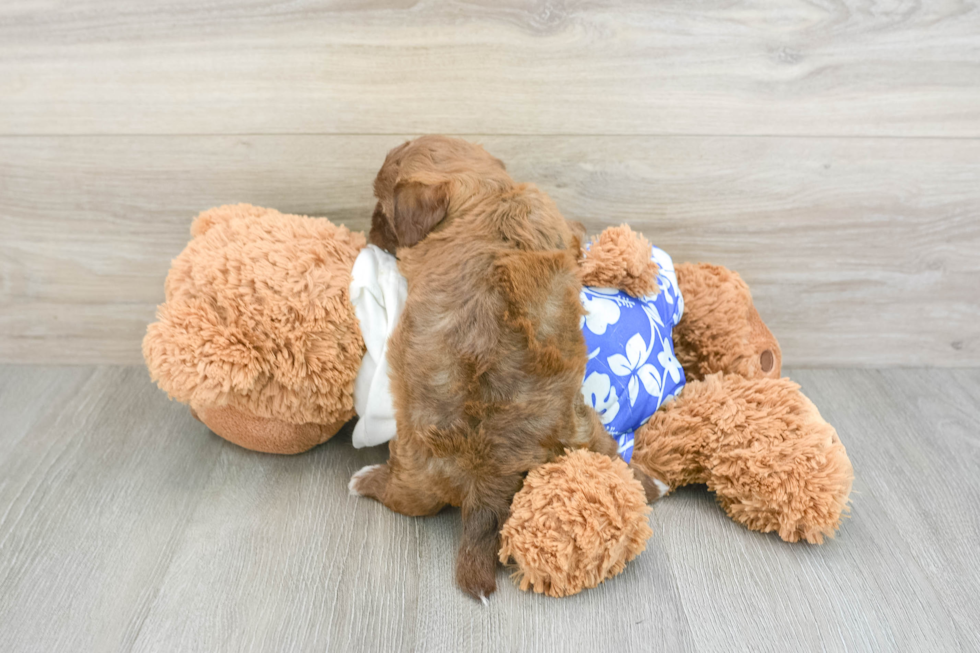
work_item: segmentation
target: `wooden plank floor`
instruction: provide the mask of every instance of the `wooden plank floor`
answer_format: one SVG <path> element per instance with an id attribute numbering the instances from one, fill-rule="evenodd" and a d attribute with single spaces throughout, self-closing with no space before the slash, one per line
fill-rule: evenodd
<path id="1" fill-rule="evenodd" d="M 348 496 L 345 485 L 353 470 L 386 457 L 384 450 L 353 451 L 346 432 L 304 456 L 280 457 L 249 452 L 219 440 L 151 385 L 141 367 L 73 367 L 1 366 L 0 377 L 0 651 L 484 651 L 725 651 L 741 650 L 980 651 L 976 598 L 980 595 L 980 369 L 790 370 L 829 421 L 837 427 L 856 468 L 852 515 L 836 539 L 822 546 L 794 545 L 747 531 L 728 520 L 701 487 L 683 490 L 655 505 L 649 547 L 621 576 L 596 589 L 562 601 L 520 592 L 499 572 L 500 588 L 487 609 L 463 596 L 452 583 L 452 561 L 460 524 L 453 510 L 428 519 L 405 519 L 372 502 Z"/>

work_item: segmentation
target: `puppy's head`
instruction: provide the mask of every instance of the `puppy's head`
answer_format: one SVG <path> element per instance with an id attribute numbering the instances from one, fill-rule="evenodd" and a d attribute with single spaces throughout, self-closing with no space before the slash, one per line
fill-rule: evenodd
<path id="1" fill-rule="evenodd" d="M 424 136 L 390 150 L 374 182 L 374 190 L 377 200 L 368 241 L 394 254 L 397 248 L 414 246 L 438 226 L 447 223 L 457 211 L 469 201 L 491 190 L 502 190 L 513 183 L 501 161 L 491 156 L 481 147 L 461 139 L 442 136 Z"/>

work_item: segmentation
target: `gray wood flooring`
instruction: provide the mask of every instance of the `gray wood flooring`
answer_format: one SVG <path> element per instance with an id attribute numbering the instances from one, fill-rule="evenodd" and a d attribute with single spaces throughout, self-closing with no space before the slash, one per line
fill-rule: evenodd
<path id="1" fill-rule="evenodd" d="M 600 651 L 879 650 L 885 651 L 980 650 L 980 555 L 980 369 L 790 370 L 845 441 L 856 471 L 852 514 L 836 539 L 823 546 L 793 545 L 742 529 L 727 519 L 702 487 L 681 491 L 654 506 L 649 548 L 619 577 L 592 591 L 562 601 L 519 592 L 500 569 L 499 588 L 487 609 L 463 596 L 452 583 L 452 560 L 460 522 L 453 510 L 428 519 L 408 519 L 346 492 L 348 477 L 362 465 L 383 460 L 385 450 L 354 451 L 347 432 L 304 456 L 280 457 L 249 452 L 219 440 L 151 385 L 141 367 L 74 367 L 0 366 L 0 651 Z"/>

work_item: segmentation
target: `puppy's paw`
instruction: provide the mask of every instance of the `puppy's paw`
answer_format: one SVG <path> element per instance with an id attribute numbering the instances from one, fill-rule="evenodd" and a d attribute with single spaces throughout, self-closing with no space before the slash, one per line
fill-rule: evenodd
<path id="1" fill-rule="evenodd" d="M 486 559 L 482 556 L 470 557 L 461 551 L 456 570 L 457 581 L 461 589 L 474 598 L 478 600 L 485 606 L 489 605 L 488 597 L 496 590 L 496 583 L 495 579 L 496 559 Z"/>
<path id="2" fill-rule="evenodd" d="M 670 489 L 668 485 L 634 467 L 631 467 L 635 478 L 641 483 L 645 493 L 647 503 L 652 503 L 668 493 Z"/>
<path id="3" fill-rule="evenodd" d="M 482 606 L 489 606 L 489 595 L 496 591 L 496 584 L 495 579 L 491 578 L 479 578 L 481 579 L 471 578 L 464 582 L 460 580 L 460 585 L 461 589 L 475 599 L 481 602 Z"/>
<path id="4" fill-rule="evenodd" d="M 383 495 L 385 486 L 387 485 L 388 467 L 386 464 L 377 464 L 363 467 L 352 476 L 348 485 L 349 493 L 353 496 L 362 496 L 375 499 L 380 501 Z"/>

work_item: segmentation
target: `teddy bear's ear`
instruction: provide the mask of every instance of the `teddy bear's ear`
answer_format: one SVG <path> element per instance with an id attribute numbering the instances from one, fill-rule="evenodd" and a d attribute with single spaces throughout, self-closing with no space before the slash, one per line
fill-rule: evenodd
<path id="1" fill-rule="evenodd" d="M 396 234 L 399 247 L 411 247 L 419 242 L 446 217 L 449 205 L 449 182 L 429 184 L 418 181 L 405 181 L 397 183 L 394 189 L 394 207 L 393 228 Z"/>

